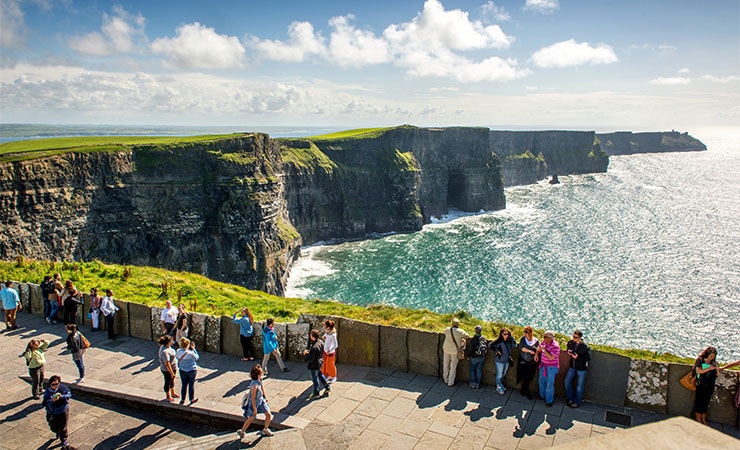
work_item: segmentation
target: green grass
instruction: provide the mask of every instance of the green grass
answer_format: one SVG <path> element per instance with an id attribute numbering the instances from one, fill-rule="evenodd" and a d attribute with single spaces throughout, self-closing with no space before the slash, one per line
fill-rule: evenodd
<path id="1" fill-rule="evenodd" d="M 71 279 L 78 289 L 88 292 L 90 288 L 97 287 L 99 291 L 113 288 L 116 298 L 152 306 L 162 306 L 167 299 L 177 302 L 179 291 L 183 303 L 197 302 L 197 311 L 215 315 L 231 315 L 235 310 L 247 306 L 258 321 L 273 317 L 279 321 L 295 321 L 301 313 L 325 315 L 336 315 L 369 322 L 430 331 L 443 331 L 454 317 L 460 319 L 463 328 L 471 333 L 475 325 L 481 325 L 487 338 L 495 337 L 503 326 L 508 328 L 519 338 L 523 333 L 523 327 L 499 322 L 485 322 L 462 311 L 451 314 L 439 314 L 425 309 L 419 310 L 383 305 L 360 306 L 350 305 L 328 300 L 309 300 L 279 297 L 237 286 L 211 280 L 203 276 L 186 272 L 176 272 L 158 268 L 107 264 L 98 261 L 86 262 L 61 262 L 29 261 L 21 258 L 15 261 L 0 261 L 0 279 L 39 283 L 45 275 L 60 272 L 64 280 Z M 633 349 L 622 349 L 590 343 L 593 349 L 618 354 L 632 358 L 669 362 L 693 363 L 693 359 L 678 357 L 669 353 L 659 353 Z M 562 346 L 570 338 L 558 333 L 557 338 Z M 543 330 L 536 330 L 536 335 L 542 336 Z"/>
<path id="2" fill-rule="evenodd" d="M 387 130 L 394 127 L 381 127 L 379 128 L 365 128 L 341 131 L 333 133 L 327 134 L 308 137 L 307 139 L 314 140 L 326 140 L 339 139 L 351 137 L 374 137 L 378 134 L 378 132 Z"/>
<path id="3" fill-rule="evenodd" d="M 305 141 L 307 148 L 281 146 L 281 156 L 283 161 L 291 163 L 297 167 L 307 170 L 312 173 L 317 167 L 321 167 L 325 172 L 330 174 L 339 167 L 312 142 Z"/>

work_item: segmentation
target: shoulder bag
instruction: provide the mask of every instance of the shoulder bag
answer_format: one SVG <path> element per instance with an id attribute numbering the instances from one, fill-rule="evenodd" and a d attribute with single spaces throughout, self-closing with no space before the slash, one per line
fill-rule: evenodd
<path id="1" fill-rule="evenodd" d="M 680 380 L 681 385 L 687 389 L 692 391 L 696 391 L 696 375 L 693 369 L 683 377 Z"/>

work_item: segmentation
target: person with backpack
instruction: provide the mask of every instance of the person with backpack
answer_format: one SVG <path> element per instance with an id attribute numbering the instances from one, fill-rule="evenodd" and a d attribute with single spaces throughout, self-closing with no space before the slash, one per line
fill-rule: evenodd
<path id="1" fill-rule="evenodd" d="M 50 275 L 46 275 L 43 280 L 40 284 L 40 288 L 41 288 L 44 307 L 44 320 L 50 323 L 51 306 L 51 302 L 49 298 L 53 291 L 52 282 L 52 278 Z"/>
<path id="2" fill-rule="evenodd" d="M 579 408 L 583 397 L 585 381 L 588 368 L 588 363 L 591 359 L 589 346 L 582 341 L 582 332 L 579 330 L 574 330 L 573 337 L 567 344 L 566 348 L 569 358 L 569 367 L 564 381 L 567 399 L 567 405 L 572 408 Z M 576 390 L 574 395 L 573 388 L 573 379 L 577 377 Z"/>
<path id="3" fill-rule="evenodd" d="M 264 428 L 261 432 L 261 436 L 272 436 L 273 434 L 269 429 L 269 425 L 272 418 L 270 408 L 262 382 L 263 373 L 262 367 L 257 363 L 250 371 L 251 382 L 248 390 L 241 402 L 244 417 L 247 418 L 243 424 L 241 429 L 236 431 L 242 439 L 246 431 L 259 413 L 265 414 Z"/>
<path id="4" fill-rule="evenodd" d="M 78 369 L 79 377 L 76 381 L 76 383 L 81 383 L 85 381 L 85 369 L 83 360 L 83 356 L 86 349 L 90 347 L 90 343 L 77 328 L 77 325 L 73 324 L 68 324 L 66 328 L 68 335 L 66 339 L 69 352 L 72 354 L 73 360 Z"/>
<path id="5" fill-rule="evenodd" d="M 473 389 L 479 389 L 482 377 L 482 370 L 488 348 L 488 342 L 484 336 L 482 336 L 482 327 L 478 325 L 474 329 L 475 333 L 466 347 L 467 355 L 470 361 L 470 387 Z"/>
<path id="6" fill-rule="evenodd" d="M 538 339 L 534 337 L 532 327 L 526 326 L 524 329 L 524 335 L 520 340 L 518 346 L 519 352 L 517 370 L 516 374 L 518 383 L 520 380 L 522 384 L 520 392 L 522 396 L 526 396 L 531 401 L 533 397 L 530 391 L 530 385 L 535 376 L 537 369 L 537 363 L 535 359 L 535 355 L 540 343 Z"/>
<path id="7" fill-rule="evenodd" d="M 44 354 L 50 342 L 45 339 L 31 339 L 26 348 L 24 355 L 29 372 L 29 375 L 32 381 L 32 395 L 34 399 L 39 399 L 43 391 L 45 355 Z"/>
<path id="8" fill-rule="evenodd" d="M 513 361 L 512 354 L 513 348 L 515 347 L 516 343 L 510 330 L 502 328 L 497 339 L 490 344 L 490 348 L 494 351 L 495 355 L 496 377 L 496 391 L 500 394 L 505 394 L 505 388 L 503 384 L 503 380 L 507 372 L 510 365 Z"/>

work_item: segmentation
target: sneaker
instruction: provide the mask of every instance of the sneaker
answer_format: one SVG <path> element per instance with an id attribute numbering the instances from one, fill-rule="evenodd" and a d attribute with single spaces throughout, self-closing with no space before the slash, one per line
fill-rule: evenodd
<path id="1" fill-rule="evenodd" d="M 261 431 L 262 436 L 273 436 L 273 433 L 268 429 L 266 428 Z"/>
<path id="2" fill-rule="evenodd" d="M 85 382 L 85 378 L 83 377 L 78 378 L 75 382 L 75 384 L 79 384 Z"/>
<path id="3" fill-rule="evenodd" d="M 179 405 L 184 405 L 185 401 L 186 400 L 182 399 L 179 401 Z"/>
<path id="4" fill-rule="evenodd" d="M 240 439 L 243 439 L 245 437 L 245 433 L 240 428 L 238 431 L 237 429 L 238 436 L 239 434 Z"/>
<path id="5" fill-rule="evenodd" d="M 505 394 L 505 389 L 503 387 L 499 386 L 498 385 L 496 389 L 497 393 L 498 393 L 502 395 Z"/>
<path id="6" fill-rule="evenodd" d="M 46 316 L 45 321 L 49 324 L 51 324 L 51 320 L 47 317 Z"/>
<path id="7" fill-rule="evenodd" d="M 312 400 L 320 398 L 320 395 L 313 393 L 307 398 L 310 400 Z"/>
<path id="8" fill-rule="evenodd" d="M 197 402 L 198 402 L 198 400 L 200 399 L 196 398 L 192 400 L 191 400 L 189 404 L 190 406 L 191 404 L 191 406 Z"/>
<path id="9" fill-rule="evenodd" d="M 41 399 L 39 398 L 41 397 L 37 394 L 35 394 L 31 397 L 35 400 Z"/>
<path id="10" fill-rule="evenodd" d="M 282 372 L 289 372 L 290 370 L 287 366 L 282 368 Z"/>
<path id="11" fill-rule="evenodd" d="M 470 388 L 475 389 L 476 389 L 475 384 L 475 383 L 470 382 L 469 385 Z"/>
<path id="12" fill-rule="evenodd" d="M 328 396 L 331 390 L 331 389 L 327 387 L 324 391 L 323 396 Z"/>
<path id="13" fill-rule="evenodd" d="M 546 403 L 546 407 L 552 407 L 553 403 Z"/>

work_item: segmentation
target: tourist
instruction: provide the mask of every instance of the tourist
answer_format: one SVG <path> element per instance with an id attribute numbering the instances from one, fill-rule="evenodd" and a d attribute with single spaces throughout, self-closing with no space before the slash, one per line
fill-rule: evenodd
<path id="1" fill-rule="evenodd" d="M 160 320 L 163 334 L 168 335 L 171 337 L 175 337 L 175 327 L 178 311 L 176 308 L 174 308 L 171 301 L 167 300 L 164 308 L 161 314 Z"/>
<path id="2" fill-rule="evenodd" d="M 5 314 L 5 318 L 6 330 L 13 330 L 18 328 L 16 321 L 16 315 L 22 308 L 18 293 L 15 289 L 12 288 L 12 281 L 6 281 L 4 289 L 0 290 L 0 298 L 2 298 L 2 303 Z"/>
<path id="3" fill-rule="evenodd" d="M 197 373 L 197 366 L 196 362 L 199 358 L 199 354 L 195 348 L 194 342 L 184 337 L 179 340 L 179 348 L 176 352 L 176 356 L 181 378 L 181 396 L 180 405 L 184 404 L 186 396 L 189 391 L 190 406 L 198 401 L 194 394 L 194 385 Z"/>
<path id="4" fill-rule="evenodd" d="M 324 353 L 324 345 L 323 341 L 319 339 L 320 334 L 318 330 L 312 330 L 310 334 L 310 339 L 308 344 L 309 348 L 303 352 L 307 362 L 307 367 L 310 372 L 313 384 L 313 392 L 308 399 L 314 399 L 319 397 L 320 386 L 324 386 L 324 395 L 328 395 L 331 389 L 324 375 L 321 370 L 323 362 L 322 358 Z"/>
<path id="5" fill-rule="evenodd" d="M 443 381 L 450 387 L 454 386 L 458 361 L 464 357 L 465 340 L 470 338 L 469 334 L 459 328 L 459 319 L 453 318 L 451 327 L 446 328 L 445 333 L 445 340 L 443 346 L 443 352 L 444 356 L 443 365 Z"/>
<path id="6" fill-rule="evenodd" d="M 62 445 L 62 450 L 75 450 L 75 447 L 69 445 L 68 440 L 69 402 L 71 395 L 69 388 L 61 383 L 61 378 L 57 375 L 53 375 L 49 381 L 49 386 L 44 393 L 42 404 L 46 409 L 46 418 L 51 431 L 56 434 Z"/>
<path id="7" fill-rule="evenodd" d="M 325 377 L 328 383 L 332 383 L 336 381 L 337 377 L 336 370 L 336 351 L 338 347 L 338 341 L 335 326 L 335 321 L 328 319 L 324 323 L 325 326 L 324 343 L 323 363 L 321 368 L 321 372 Z"/>
<path id="8" fill-rule="evenodd" d="M 175 327 L 176 332 L 175 337 L 175 342 L 179 343 L 181 338 L 188 338 L 188 334 L 189 330 L 188 325 L 188 316 L 185 310 L 185 305 L 181 303 L 178 306 L 178 314 Z"/>
<path id="9" fill-rule="evenodd" d="M 588 346 L 582 339 L 582 332 L 579 330 L 574 330 L 573 337 L 567 344 L 567 351 L 569 358 L 569 367 L 565 379 L 565 387 L 567 399 L 567 405 L 572 408 L 578 408 L 582 401 L 586 376 L 590 359 L 590 350 Z M 573 391 L 573 379 L 577 377 L 576 390 L 575 395 Z"/>
<path id="10" fill-rule="evenodd" d="M 500 394 L 505 394 L 506 391 L 503 382 L 505 376 L 511 363 L 513 363 L 512 352 L 516 344 L 515 340 L 511 334 L 510 330 L 504 328 L 500 330 L 498 338 L 491 343 L 490 348 L 495 352 L 496 382 L 496 391 Z"/>
<path id="11" fill-rule="evenodd" d="M 52 291 L 49 298 L 50 298 L 51 310 L 49 317 L 48 323 L 53 324 L 57 324 L 57 315 L 58 311 L 62 309 L 62 292 L 64 291 L 64 287 L 61 281 L 61 273 L 55 273 L 52 283 Z"/>
<path id="12" fill-rule="evenodd" d="M 270 375 L 267 369 L 267 365 L 271 354 L 274 355 L 280 368 L 283 372 L 287 372 L 288 368 L 283 363 L 279 349 L 277 337 L 274 328 L 274 318 L 267 318 L 266 325 L 262 330 L 263 342 L 263 353 L 264 353 L 262 362 L 263 374 L 265 376 Z"/>
<path id="13" fill-rule="evenodd" d="M 45 339 L 31 339 L 26 348 L 24 355 L 29 372 L 29 375 L 32 381 L 32 395 L 34 399 L 39 399 L 42 392 L 44 377 L 45 352 L 50 343 Z"/>
<path id="14" fill-rule="evenodd" d="M 177 360 L 175 350 L 171 348 L 172 341 L 172 337 L 168 335 L 165 335 L 159 338 L 158 342 L 160 346 L 158 352 L 158 358 L 161 372 L 163 373 L 164 379 L 164 390 L 167 402 L 173 402 L 175 398 L 179 398 L 181 397 L 174 392 L 174 382 L 177 369 Z"/>
<path id="15" fill-rule="evenodd" d="M 517 382 L 522 381 L 520 394 L 527 397 L 530 401 L 532 398 L 530 391 L 530 385 L 535 376 L 537 368 L 537 363 L 535 360 L 535 355 L 540 342 L 537 338 L 533 336 L 533 329 L 529 326 L 524 327 L 524 335 L 520 340 L 518 346 L 519 352 L 517 370 Z"/>
<path id="16" fill-rule="evenodd" d="M 252 343 L 254 331 L 253 325 L 254 321 L 253 317 L 248 308 L 245 307 L 241 309 L 241 317 L 237 318 L 237 313 L 240 311 L 235 311 L 232 318 L 233 322 L 239 324 L 240 330 L 239 338 L 243 353 L 243 357 L 240 361 L 250 361 L 254 360 Z"/>
<path id="17" fill-rule="evenodd" d="M 92 324 L 92 331 L 98 331 L 100 327 L 99 318 L 100 311 L 102 300 L 98 293 L 97 288 L 92 288 L 90 292 L 91 301 L 90 312 L 90 317 Z"/>
<path id="18" fill-rule="evenodd" d="M 114 324 L 115 323 L 114 319 L 115 313 L 120 309 L 114 304 L 113 291 L 109 289 L 106 292 L 106 296 L 102 298 L 100 309 L 104 316 L 106 321 L 106 326 L 108 334 L 108 338 L 114 340 L 116 339 Z"/>
<path id="19" fill-rule="evenodd" d="M 88 340 L 84 337 L 75 324 L 68 324 L 66 328 L 68 335 L 66 339 L 68 351 L 72 354 L 73 360 L 78 369 L 79 377 L 76 381 L 76 383 L 81 383 L 85 381 L 85 369 L 83 359 L 84 352 L 90 345 Z"/>
<path id="20" fill-rule="evenodd" d="M 260 365 L 256 364 L 250 371 L 251 382 L 248 390 L 242 400 L 241 405 L 244 412 L 243 414 L 247 419 L 243 424 L 241 429 L 237 431 L 241 439 L 244 438 L 246 431 L 259 413 L 265 414 L 264 428 L 260 433 L 264 436 L 272 436 L 273 434 L 269 429 L 269 425 L 272 417 L 270 412 L 270 408 L 262 382 L 263 375 L 263 371 Z"/>
<path id="21" fill-rule="evenodd" d="M 718 378 L 720 368 L 716 360 L 717 354 L 715 347 L 709 346 L 702 352 L 696 360 L 694 366 L 694 371 L 696 374 L 696 395 L 693 409 L 696 421 L 701 423 L 707 425 L 707 416 L 709 403 L 714 392 L 716 379 Z"/>
<path id="22" fill-rule="evenodd" d="M 82 299 L 82 293 L 78 290 L 76 288 L 71 280 L 67 280 L 65 283 L 65 287 L 61 294 L 61 298 L 63 306 L 63 316 L 65 325 L 76 323 L 76 318 L 78 305 L 84 303 Z"/>
<path id="23" fill-rule="evenodd" d="M 40 284 L 40 288 L 42 292 L 42 296 L 44 305 L 44 319 L 50 324 L 51 304 L 50 296 L 53 291 L 52 282 L 52 278 L 50 275 L 46 275 L 43 280 Z"/>
<path id="24" fill-rule="evenodd" d="M 474 327 L 475 333 L 466 346 L 466 351 L 467 355 L 470 360 L 470 387 L 474 389 L 479 389 L 482 377 L 482 368 L 488 348 L 488 342 L 484 336 L 482 336 L 482 328 L 479 324 Z"/>
<path id="25" fill-rule="evenodd" d="M 558 343 L 554 340 L 555 334 L 553 331 L 545 331 L 544 337 L 537 350 L 535 356 L 535 360 L 539 362 L 539 395 L 545 402 L 547 407 L 551 407 L 554 400 L 554 389 L 555 377 L 559 370 L 559 358 L 560 348 Z"/>

